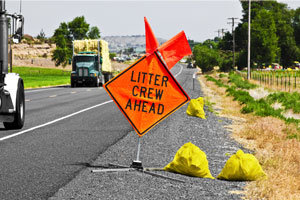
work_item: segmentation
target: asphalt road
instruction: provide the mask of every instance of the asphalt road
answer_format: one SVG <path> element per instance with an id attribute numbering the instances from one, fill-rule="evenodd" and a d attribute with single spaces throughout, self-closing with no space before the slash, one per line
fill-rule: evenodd
<path id="1" fill-rule="evenodd" d="M 75 178 L 62 188 L 52 197 L 48 200 L 84 200 L 82 199 L 94 200 L 129 199 L 127 200 L 138 199 L 151 200 L 162 199 L 179 200 L 183 199 L 220 200 L 235 200 L 242 199 L 245 182 L 233 181 L 227 181 L 215 179 L 198 178 L 165 171 L 153 171 L 153 175 L 134 171 L 128 172 L 121 171 L 115 172 L 95 173 L 91 173 L 91 170 L 100 169 L 104 169 L 111 163 L 117 164 L 125 166 L 130 166 L 137 155 L 137 150 L 138 138 L 136 132 L 132 131 L 104 152 L 87 168 L 79 173 Z M 206 105 L 204 108 L 206 119 L 199 118 L 190 116 L 185 113 L 189 104 L 186 104 L 179 109 L 143 136 L 140 142 L 140 160 L 145 168 L 162 168 L 172 161 L 175 154 L 182 145 L 188 142 L 191 142 L 200 148 L 206 155 L 209 165 L 210 171 L 213 177 L 217 177 L 223 168 L 230 155 L 241 149 L 245 152 L 250 153 L 247 149 L 244 148 L 230 137 L 230 132 L 224 127 L 233 123 L 230 119 L 218 116 L 207 109 Z M 197 79 L 193 88 L 193 78 L 194 69 L 188 69 L 184 68 L 181 74 L 177 76 L 177 80 L 189 96 L 193 99 L 205 96 Z M 172 178 L 183 181 L 182 183 L 168 178 Z"/>
<path id="2" fill-rule="evenodd" d="M 0 199 L 46 199 L 54 194 L 57 190 L 65 185 L 77 175 L 79 171 L 85 168 L 110 146 L 116 143 L 133 129 L 113 102 L 103 88 L 83 88 L 58 87 L 54 88 L 31 90 L 25 90 L 26 105 L 25 110 L 25 124 L 22 130 L 6 131 L 1 123 L 0 128 Z M 182 66 L 178 65 L 172 69 L 172 73 L 177 76 L 179 83 L 186 80 L 184 73 L 181 73 Z"/>

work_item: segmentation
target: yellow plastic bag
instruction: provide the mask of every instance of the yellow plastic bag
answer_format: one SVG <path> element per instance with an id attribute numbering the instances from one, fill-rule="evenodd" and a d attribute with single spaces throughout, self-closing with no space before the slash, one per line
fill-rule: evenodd
<path id="1" fill-rule="evenodd" d="M 265 178 L 267 176 L 266 175 L 262 169 L 257 159 L 251 154 L 245 154 L 242 150 L 238 150 L 235 155 L 233 155 L 229 158 L 221 172 L 218 176 L 217 178 L 219 179 L 237 181 L 252 181 L 257 180 L 261 178 Z"/>
<path id="2" fill-rule="evenodd" d="M 171 162 L 163 168 L 166 171 L 174 172 L 186 175 L 204 178 L 209 178 L 214 179 L 211 174 L 208 166 L 208 162 L 206 156 L 204 152 L 200 150 L 200 148 L 190 142 L 185 144 L 177 151 L 177 152 L 172 162 Z"/>
<path id="3" fill-rule="evenodd" d="M 205 117 L 205 113 L 203 108 L 204 106 L 204 101 L 202 97 L 200 97 L 196 99 L 192 99 L 190 102 L 186 111 L 187 114 L 191 116 L 200 117 L 198 118 L 206 119 Z"/>

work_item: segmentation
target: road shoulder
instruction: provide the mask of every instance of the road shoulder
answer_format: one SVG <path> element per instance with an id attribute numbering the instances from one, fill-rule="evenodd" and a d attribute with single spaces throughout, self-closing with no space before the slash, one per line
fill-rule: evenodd
<path id="1" fill-rule="evenodd" d="M 155 173 L 182 180 L 186 183 L 178 182 L 134 171 L 126 172 L 91 173 L 91 170 L 106 166 L 110 163 L 115 163 L 127 166 L 130 166 L 132 160 L 136 158 L 137 138 L 137 134 L 132 131 L 125 137 L 109 148 L 94 161 L 91 165 L 81 172 L 68 184 L 57 192 L 50 200 L 61 199 L 240 199 L 245 182 L 232 182 L 217 180 L 197 178 L 163 171 L 153 173 Z M 140 158 L 144 167 L 156 167 L 161 168 L 168 164 L 173 158 L 177 150 L 185 143 L 191 142 L 197 146 L 206 153 L 211 173 L 215 177 L 219 174 L 229 157 L 225 154 L 233 154 L 239 149 L 243 149 L 241 145 L 234 141 L 229 135 L 230 133 L 223 127 L 232 123 L 229 119 L 219 117 L 205 109 L 207 119 L 205 120 L 189 116 L 185 113 L 188 105 L 185 105 L 145 135 L 141 141 L 141 151 Z M 203 95 L 198 87 L 193 92 L 190 84 L 182 85 L 192 99 Z"/>

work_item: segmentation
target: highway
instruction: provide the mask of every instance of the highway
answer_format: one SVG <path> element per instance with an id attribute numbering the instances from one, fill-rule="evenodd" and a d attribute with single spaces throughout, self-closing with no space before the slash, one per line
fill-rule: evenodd
<path id="1" fill-rule="evenodd" d="M 25 124 L 22 130 L 5 130 L 1 123 L 0 128 L 0 199 L 46 199 L 52 195 L 76 176 L 78 172 L 86 167 L 110 146 L 115 143 L 127 134 L 133 129 L 102 87 L 97 88 L 93 87 L 89 88 L 84 87 L 72 88 L 67 86 L 50 88 L 30 90 L 25 91 L 26 106 L 25 107 Z M 171 71 L 176 76 L 180 84 L 188 79 L 186 74 L 191 78 L 192 71 L 182 73 L 183 65 L 176 65 Z"/>

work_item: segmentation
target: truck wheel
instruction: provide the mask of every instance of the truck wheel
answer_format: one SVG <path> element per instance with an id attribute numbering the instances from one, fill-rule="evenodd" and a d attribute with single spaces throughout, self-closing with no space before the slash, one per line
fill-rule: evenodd
<path id="1" fill-rule="evenodd" d="M 100 82 L 99 78 L 97 78 L 94 85 L 95 87 L 99 87 L 100 83 Z"/>
<path id="2" fill-rule="evenodd" d="M 103 86 L 105 84 L 104 75 L 101 75 L 101 80 L 99 84 L 101 85 L 99 86 Z"/>
<path id="3" fill-rule="evenodd" d="M 109 79 L 108 74 L 105 74 L 104 77 L 104 82 L 107 83 Z"/>
<path id="4" fill-rule="evenodd" d="M 16 112 L 14 116 L 14 121 L 10 123 L 11 122 L 5 122 L 3 123 L 5 128 L 8 129 L 20 129 L 23 127 L 25 120 L 25 100 L 24 89 L 23 80 L 21 79 L 19 79 L 18 83 L 18 87 L 16 101 Z"/>
<path id="5" fill-rule="evenodd" d="M 112 75 L 110 74 L 106 74 L 104 75 L 105 81 L 106 84 L 112 77 Z"/>

